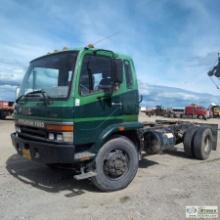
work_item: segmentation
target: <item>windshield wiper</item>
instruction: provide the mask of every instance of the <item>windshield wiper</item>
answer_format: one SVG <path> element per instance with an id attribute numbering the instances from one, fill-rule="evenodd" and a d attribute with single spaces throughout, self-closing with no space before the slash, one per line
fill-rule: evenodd
<path id="1" fill-rule="evenodd" d="M 44 104 L 47 105 L 49 102 L 49 97 L 46 92 L 47 91 L 45 91 L 41 89 L 33 91 L 27 93 L 27 94 L 19 96 L 16 100 L 16 103 L 20 102 L 18 101 L 25 97 L 31 97 L 31 95 L 40 93 L 41 94 L 42 94 L 44 100 Z"/>
<path id="2" fill-rule="evenodd" d="M 46 92 L 47 91 L 45 91 L 41 89 L 40 89 L 38 90 L 37 90 L 30 92 L 25 95 L 26 97 L 30 96 L 34 94 L 38 94 L 38 93 L 42 94 L 44 100 L 44 104 L 46 105 L 49 104 L 49 97 Z"/>

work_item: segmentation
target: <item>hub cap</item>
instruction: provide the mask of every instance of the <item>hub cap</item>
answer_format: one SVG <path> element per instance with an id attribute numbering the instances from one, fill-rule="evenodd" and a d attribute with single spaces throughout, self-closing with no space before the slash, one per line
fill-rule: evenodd
<path id="1" fill-rule="evenodd" d="M 112 179 L 115 179 L 120 177 L 125 174 L 128 170 L 128 157 L 127 153 L 122 150 L 115 150 L 108 153 L 108 154 L 104 161 L 104 172 L 106 176 Z"/>

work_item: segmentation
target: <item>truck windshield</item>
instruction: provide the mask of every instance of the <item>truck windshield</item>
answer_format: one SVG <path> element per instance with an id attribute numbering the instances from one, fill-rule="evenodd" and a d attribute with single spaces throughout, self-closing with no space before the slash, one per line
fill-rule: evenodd
<path id="1" fill-rule="evenodd" d="M 67 98 L 71 84 L 77 55 L 77 51 L 67 51 L 59 53 L 50 55 L 36 59 L 31 62 L 23 80 L 19 96 L 23 96 L 29 93 L 37 90 L 41 90 L 45 91 L 50 98 Z"/>

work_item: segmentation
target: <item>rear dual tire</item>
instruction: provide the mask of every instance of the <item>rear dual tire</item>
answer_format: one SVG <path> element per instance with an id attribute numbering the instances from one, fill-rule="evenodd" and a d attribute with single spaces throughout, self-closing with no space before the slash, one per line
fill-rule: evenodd
<path id="1" fill-rule="evenodd" d="M 188 129 L 185 134 L 183 144 L 184 146 L 184 150 L 185 154 L 189 157 L 194 157 L 193 146 L 193 140 L 195 135 L 198 128 L 196 127 L 192 127 Z"/>
<path id="2" fill-rule="evenodd" d="M 195 156 L 197 159 L 206 160 L 209 156 L 211 152 L 213 143 L 213 138 L 211 130 L 206 128 L 199 128 L 198 131 L 197 131 L 193 141 L 193 149 Z"/>
<path id="3" fill-rule="evenodd" d="M 193 127 L 188 129 L 184 137 L 184 150 L 187 156 L 192 157 L 203 160 L 206 160 L 209 156 L 211 152 L 213 143 L 213 138 L 211 130 L 209 128 L 201 127 Z"/>

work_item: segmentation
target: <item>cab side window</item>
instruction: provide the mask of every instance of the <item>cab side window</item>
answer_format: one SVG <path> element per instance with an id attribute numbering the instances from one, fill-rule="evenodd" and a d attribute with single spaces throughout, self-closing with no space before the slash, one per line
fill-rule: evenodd
<path id="1" fill-rule="evenodd" d="M 80 86 L 79 84 L 80 90 L 80 94 L 83 95 L 88 95 L 96 92 L 101 91 L 100 86 L 101 85 L 107 85 L 112 84 L 113 80 L 112 81 L 111 70 L 111 58 L 105 57 L 103 56 L 87 55 L 84 57 L 80 78 Z"/>
<path id="2" fill-rule="evenodd" d="M 129 89 L 133 87 L 133 78 L 132 73 L 131 66 L 129 62 L 130 61 L 125 60 L 124 63 L 124 68 L 126 79 L 127 88 L 129 88 Z"/>

